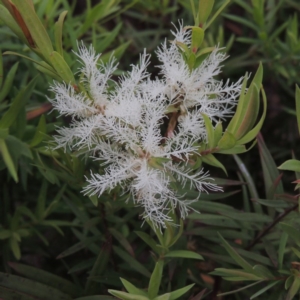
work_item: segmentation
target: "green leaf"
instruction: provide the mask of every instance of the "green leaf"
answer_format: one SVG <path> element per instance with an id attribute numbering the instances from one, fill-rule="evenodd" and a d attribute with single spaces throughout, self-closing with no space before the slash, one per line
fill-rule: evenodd
<path id="1" fill-rule="evenodd" d="M 279 283 L 283 282 L 281 280 L 277 280 L 279 281 L 272 282 L 263 288 L 258 291 L 250 297 L 250 300 L 251 300 L 263 294 L 268 290 Z"/>
<path id="2" fill-rule="evenodd" d="M 21 294 L 13 290 L 0 287 L 0 293 L 1 297 L 0 299 L 7 300 L 35 300 L 38 298 L 30 296 L 29 295 Z"/>
<path id="3" fill-rule="evenodd" d="M 172 257 L 179 258 L 185 258 L 198 259 L 203 260 L 204 258 L 200 255 L 198 253 L 186 250 L 173 250 L 175 251 L 171 251 L 164 255 L 164 256 L 168 258 Z"/>
<path id="4" fill-rule="evenodd" d="M 239 140 L 236 142 L 239 144 L 245 144 L 253 140 L 257 135 L 261 129 L 266 116 L 267 108 L 267 100 L 266 95 L 263 89 L 261 89 L 263 102 L 263 112 L 261 118 L 254 128 L 251 130 L 244 136 Z"/>
<path id="5" fill-rule="evenodd" d="M 235 211 L 236 212 L 221 212 L 222 215 L 232 218 L 232 219 L 247 222 L 258 222 L 267 223 L 272 222 L 273 219 L 270 216 L 262 214 L 256 213 L 247 213 Z"/>
<path id="6" fill-rule="evenodd" d="M 283 186 L 281 180 L 278 180 L 280 174 L 279 173 L 275 163 L 260 133 L 257 138 L 258 142 L 259 151 L 261 162 L 263 169 L 263 174 L 265 186 L 265 191 L 267 199 L 271 200 L 275 198 L 275 194 L 284 194 Z"/>
<path id="7" fill-rule="evenodd" d="M 158 254 L 160 254 L 160 250 L 157 246 L 157 244 L 153 238 L 151 236 L 144 232 L 139 231 L 135 231 L 136 234 L 147 244 L 151 247 L 153 251 L 154 251 Z"/>
<path id="8" fill-rule="evenodd" d="M 257 271 L 257 274 L 261 275 L 259 276 L 267 280 L 271 280 L 274 279 L 274 275 L 264 266 L 260 265 L 256 265 L 252 268 L 256 271 Z"/>
<path id="9" fill-rule="evenodd" d="M 18 63 L 15 63 L 10 69 L 7 75 L 6 76 L 5 80 L 2 86 L 0 84 L 0 102 L 2 102 L 8 94 L 10 91 L 12 87 L 13 81 L 15 77 L 16 72 L 18 67 Z M 0 74 L 0 77 L 4 77 L 3 76 L 2 74 L 4 74 L 4 73 Z M 1 56 L 2 58 L 2 55 Z M 1 72 L 1 69 L 0 71 Z"/>
<path id="10" fill-rule="evenodd" d="M 218 233 L 219 236 L 223 243 L 223 247 L 224 246 L 226 250 L 229 254 L 236 262 L 239 265 L 246 271 L 252 274 L 254 273 L 253 270 L 252 266 L 239 255 L 234 248 L 232 248 L 226 240 L 222 237 L 220 233 Z"/>
<path id="11" fill-rule="evenodd" d="M 234 281 L 252 280 L 257 281 L 262 280 L 262 278 L 260 276 L 253 274 L 253 271 L 249 271 L 249 272 L 243 270 L 233 269 L 217 268 L 212 272 L 209 274 L 213 275 L 222 276 L 225 280 Z"/>
<path id="12" fill-rule="evenodd" d="M 298 129 L 300 135 L 300 89 L 298 85 L 296 85 L 295 99 L 296 101 L 296 113 L 297 117 Z"/>
<path id="13" fill-rule="evenodd" d="M 204 37 L 204 30 L 202 28 L 194 26 L 195 27 L 192 27 L 191 47 L 192 52 L 195 53 L 201 45 L 203 41 Z"/>
<path id="14" fill-rule="evenodd" d="M 151 277 L 151 275 L 149 271 L 139 262 L 134 258 L 127 253 L 117 247 L 113 247 L 115 253 L 126 262 L 127 262 L 130 267 L 130 268 L 134 269 L 141 274 L 149 278 Z"/>
<path id="15" fill-rule="evenodd" d="M 130 255 L 134 257 L 134 250 L 132 248 L 131 244 L 129 242 L 120 232 L 113 228 L 110 228 L 109 230 L 110 232 L 115 238 L 125 249 Z"/>
<path id="16" fill-rule="evenodd" d="M 222 139 L 223 129 L 222 123 L 220 120 L 216 125 L 214 129 L 214 143 L 213 147 L 216 147 L 220 141 L 221 137 Z"/>
<path id="17" fill-rule="evenodd" d="M 92 296 L 87 296 L 73 299 L 76 300 L 114 300 L 115 298 L 110 296 L 104 295 L 96 295 Z"/>
<path id="18" fill-rule="evenodd" d="M 36 45 L 38 49 L 33 49 L 40 51 L 43 56 L 45 60 L 49 62 L 49 57 L 53 50 L 52 44 L 47 32 L 44 27 L 42 23 L 37 15 L 34 10 L 32 3 L 22 0 L 14 0 L 14 3 L 18 9 L 23 18 L 24 22 L 25 22 Z"/>
<path id="19" fill-rule="evenodd" d="M 40 283 L 50 286 L 59 290 L 74 297 L 81 293 L 81 289 L 76 285 L 69 281 L 56 275 L 50 273 L 40 269 L 35 268 L 31 266 L 28 266 L 23 264 L 10 262 L 9 265 L 16 271 L 27 278 Z"/>
<path id="20" fill-rule="evenodd" d="M 235 155 L 233 156 L 244 178 L 246 182 L 247 183 L 251 198 L 255 199 L 259 199 L 258 193 L 252 177 L 251 176 L 243 161 L 241 160 L 239 156 Z M 258 213 L 263 213 L 263 211 L 261 205 L 258 203 L 257 202 L 254 206 L 255 211 Z"/>
<path id="21" fill-rule="evenodd" d="M 14 34 L 20 38 L 24 43 L 28 45 L 27 39 L 25 37 L 21 29 L 17 23 L 9 12 L 4 6 L 0 4 L 0 20 L 7 26 L 11 29 Z"/>
<path id="22" fill-rule="evenodd" d="M 211 25 L 218 16 L 225 8 L 230 2 L 230 0 L 225 0 L 221 6 L 219 8 L 209 20 L 205 25 L 205 30 Z M 205 0 L 208 1 L 210 0 Z"/>
<path id="23" fill-rule="evenodd" d="M 86 33 L 88 29 L 92 26 L 92 24 L 100 21 L 105 17 L 114 12 L 120 9 L 120 8 L 121 7 L 117 6 L 117 1 L 113 0 L 103 0 L 88 11 L 84 22 L 82 25 L 78 34 L 80 36 Z"/>
<path id="24" fill-rule="evenodd" d="M 15 166 L 6 144 L 5 141 L 6 140 L 0 139 L 0 153 L 2 156 L 4 162 L 9 171 L 10 174 L 13 178 L 15 182 L 18 182 L 18 179 L 17 170 Z"/>
<path id="25" fill-rule="evenodd" d="M 93 266 L 91 272 L 90 270 L 90 275 L 86 283 L 85 290 L 86 294 L 96 294 L 98 291 L 99 287 L 99 283 L 98 283 L 92 279 L 94 279 L 94 277 L 101 275 L 107 268 L 108 263 L 109 261 L 111 250 L 109 247 L 102 246 L 101 250 L 94 265 Z"/>
<path id="26" fill-rule="evenodd" d="M 76 83 L 74 76 L 70 68 L 66 62 L 63 58 L 58 52 L 54 51 L 53 51 L 50 56 L 49 59 L 50 57 L 51 64 L 60 77 L 62 78 L 65 83 L 75 85 Z"/>
<path id="27" fill-rule="evenodd" d="M 191 284 L 187 286 L 177 290 L 173 291 L 169 293 L 170 295 L 169 300 L 175 300 L 182 296 L 183 295 L 191 289 L 195 284 Z"/>
<path id="28" fill-rule="evenodd" d="M 214 0 L 200 0 L 199 2 L 197 18 L 197 26 L 203 27 L 204 24 L 207 20 L 212 11 L 212 9 L 214 5 Z"/>
<path id="29" fill-rule="evenodd" d="M 135 295 L 129 294 L 128 293 L 109 289 L 108 292 L 114 296 L 120 299 L 127 300 L 149 300 L 149 298 L 144 296 L 139 295 Z"/>
<path id="30" fill-rule="evenodd" d="M 0 286 L 9 289 L 22 293 L 26 294 L 35 298 L 46 300 L 55 300 L 53 299 L 62 300 L 71 300 L 71 297 L 54 288 L 48 286 L 34 281 L 32 280 L 10 274 L 0 273 Z"/>
<path id="31" fill-rule="evenodd" d="M 121 281 L 124 286 L 129 293 L 135 295 L 139 295 L 147 297 L 147 293 L 144 291 L 136 287 L 128 281 L 122 278 L 120 278 Z"/>
<path id="32" fill-rule="evenodd" d="M 226 131 L 218 143 L 218 148 L 220 148 L 222 150 L 232 149 L 235 145 L 236 144 L 236 140 L 233 134 L 232 134 L 228 131 Z"/>
<path id="33" fill-rule="evenodd" d="M 204 120 L 206 129 L 208 143 L 207 144 L 209 149 L 213 148 L 214 144 L 214 131 L 212 123 L 209 117 L 203 113 L 202 112 L 202 116 Z"/>
<path id="34" fill-rule="evenodd" d="M 63 11 L 60 15 L 58 20 L 55 24 L 54 27 L 54 31 L 55 47 L 57 52 L 62 56 L 63 56 L 62 36 L 63 27 L 63 23 L 66 16 L 68 12 L 69 11 Z"/>
<path id="35" fill-rule="evenodd" d="M 241 288 L 231 291 L 223 293 L 216 295 L 219 297 L 228 295 L 236 293 L 249 288 L 256 285 L 261 283 L 263 281 L 258 281 L 256 282 L 255 282 Z"/>
<path id="36" fill-rule="evenodd" d="M 40 118 L 36 131 L 32 140 L 29 145 L 31 146 L 29 147 L 34 147 L 38 145 L 44 140 L 47 128 L 46 127 L 46 122 L 45 117 L 43 114 Z"/>
<path id="37" fill-rule="evenodd" d="M 278 269 L 282 269 L 283 263 L 284 254 L 286 246 L 286 245 L 288 238 L 288 234 L 284 232 L 281 236 L 279 242 L 278 259 Z"/>
<path id="38" fill-rule="evenodd" d="M 223 164 L 218 160 L 217 160 L 213 154 L 207 154 L 202 156 L 201 157 L 204 163 L 206 163 L 212 166 L 217 167 L 222 169 L 227 176 L 227 172 Z"/>
<path id="39" fill-rule="evenodd" d="M 118 23 L 112 31 L 107 33 L 107 36 L 103 39 L 100 41 L 102 42 L 97 45 L 95 45 L 95 47 L 98 53 L 103 53 L 112 43 L 116 38 L 120 30 L 123 26 L 122 22 Z"/>
<path id="40" fill-rule="evenodd" d="M 12 234 L 13 233 L 9 230 L 5 229 L 0 229 L 0 240 L 4 240 L 10 238 Z"/>
<path id="41" fill-rule="evenodd" d="M 300 231 L 296 229 L 292 226 L 288 224 L 284 223 L 280 223 L 280 226 L 283 231 L 287 233 L 289 237 L 291 237 L 299 246 L 300 244 Z"/>
<path id="42" fill-rule="evenodd" d="M 295 295 L 299 292 L 300 286 L 300 278 L 296 276 L 295 275 L 294 280 L 291 286 L 285 299 L 286 300 L 293 300 Z"/>
<path id="43" fill-rule="evenodd" d="M 153 271 L 150 279 L 149 284 L 148 290 L 149 298 L 152 299 L 157 296 L 161 282 L 163 271 L 164 261 L 162 260 L 158 260 L 155 265 L 154 271 Z"/>
<path id="44" fill-rule="evenodd" d="M 286 161 L 278 167 L 278 169 L 283 170 L 291 171 L 300 172 L 300 161 L 295 159 L 291 159 Z"/>
<path id="45" fill-rule="evenodd" d="M 170 293 L 166 293 L 166 294 L 161 295 L 154 298 L 153 300 L 170 300 Z"/>
<path id="46" fill-rule="evenodd" d="M 18 116 L 19 113 L 24 106 L 30 96 L 31 95 L 35 85 L 37 77 L 35 77 L 35 78 L 31 80 L 29 84 L 20 91 L 14 99 L 9 109 L 3 116 L 0 121 L 0 129 L 3 128 L 7 128 L 11 126 L 15 121 Z"/>
<path id="47" fill-rule="evenodd" d="M 118 61 L 121 58 L 127 48 L 130 44 L 131 42 L 129 41 L 125 43 L 120 45 L 120 46 L 113 50 L 109 52 L 102 55 L 100 59 L 104 63 L 108 62 L 112 56 L 116 58 Z"/>

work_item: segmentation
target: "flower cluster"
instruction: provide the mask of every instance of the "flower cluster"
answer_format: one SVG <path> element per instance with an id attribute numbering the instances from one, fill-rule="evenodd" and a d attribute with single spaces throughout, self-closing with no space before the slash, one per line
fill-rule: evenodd
<path id="1" fill-rule="evenodd" d="M 212 190 L 220 190 L 203 170 L 193 170 L 189 164 L 190 158 L 198 154 L 197 142 L 206 140 L 206 132 L 202 114 L 206 114 L 212 121 L 217 121 L 231 114 L 241 90 L 241 79 L 236 83 L 218 81 L 214 77 L 220 73 L 220 64 L 226 57 L 217 47 L 197 68 L 190 70 L 177 43 L 179 42 L 190 46 L 191 33 L 180 24 L 179 28 L 172 32 L 175 38 L 170 44 L 165 41 L 157 51 L 157 55 L 160 62 L 160 78 L 151 79 L 147 69 L 151 57 L 144 52 L 140 57 L 139 65 L 132 65 L 131 71 L 124 74 L 116 81 L 112 76 L 118 65 L 113 58 L 108 64 L 101 63 L 100 56 L 95 53 L 93 47 L 87 48 L 83 45 L 79 46 L 78 56 L 82 65 L 80 69 L 81 75 L 81 92 L 77 91 L 73 86 L 65 83 L 56 83 L 50 88 L 56 97 L 49 100 L 61 114 L 73 116 L 70 127 L 58 129 L 59 135 L 55 137 L 58 147 L 68 147 L 87 152 L 104 167 L 104 174 L 91 173 L 84 191 L 88 194 L 97 194 L 98 196 L 119 186 L 132 197 L 134 204 L 144 207 L 143 218 L 152 220 L 155 225 L 164 227 L 165 221 L 171 221 L 169 213 L 178 207 L 182 218 L 186 216 L 191 201 L 184 200 L 182 195 L 177 192 L 177 185 L 185 186 L 187 184 L 200 192 Z"/>

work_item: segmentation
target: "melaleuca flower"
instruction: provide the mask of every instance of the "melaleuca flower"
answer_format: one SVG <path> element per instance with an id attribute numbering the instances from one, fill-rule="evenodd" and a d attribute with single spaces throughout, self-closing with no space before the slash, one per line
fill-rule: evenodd
<path id="1" fill-rule="evenodd" d="M 178 106 L 182 113 L 178 120 L 183 128 L 195 137 L 202 138 L 206 134 L 202 117 L 202 113 L 206 115 L 215 122 L 221 119 L 224 119 L 233 113 L 232 109 L 236 106 L 237 99 L 241 92 L 241 86 L 244 78 L 242 77 L 235 83 L 230 84 L 229 79 L 224 83 L 215 79 L 215 76 L 219 75 L 221 71 L 221 63 L 226 59 L 226 55 L 217 46 L 200 65 L 192 70 L 190 70 L 185 60 L 181 50 L 177 43 L 184 44 L 190 46 L 191 35 L 189 30 L 186 30 L 180 22 L 179 28 L 172 32 L 174 39 L 171 43 L 164 42 L 160 48 L 156 52 L 161 65 L 157 66 L 161 69 L 162 80 L 165 88 L 164 93 L 169 103 Z M 193 113 L 196 109 L 197 113 Z"/>
<path id="2" fill-rule="evenodd" d="M 54 83 L 50 90 L 54 93 L 54 98 L 49 100 L 62 115 L 69 115 L 73 117 L 70 127 L 59 128 L 55 140 L 58 147 L 77 149 L 87 153 L 98 163 L 103 172 L 91 173 L 84 190 L 85 194 L 101 196 L 105 192 L 109 192 L 119 186 L 137 206 L 143 207 L 143 218 L 151 220 L 156 226 L 164 227 L 166 221 L 171 221 L 170 212 L 177 207 L 182 218 L 186 217 L 191 203 L 198 200 L 185 200 L 181 190 L 185 185 L 200 192 L 217 191 L 221 190 L 202 169 L 193 170 L 189 162 L 191 157 L 199 155 L 197 145 L 207 138 L 202 113 L 206 114 L 212 121 L 217 121 L 230 115 L 240 93 L 242 77 L 237 83 L 231 84 L 216 80 L 214 77 L 220 73 L 220 64 L 226 57 L 217 47 L 196 69 L 190 70 L 185 61 L 176 41 L 189 45 L 191 34 L 180 25 L 174 33 L 175 39 L 169 46 L 166 41 L 157 52 L 158 57 L 162 64 L 160 66 L 162 78 L 151 79 L 147 69 L 151 57 L 144 52 L 140 57 L 139 65 L 132 65 L 131 71 L 124 73 L 117 81 L 111 78 L 117 66 L 113 58 L 107 65 L 102 63 L 92 47 L 79 46 L 78 56 L 82 65 L 79 71 L 81 72 L 80 92 L 68 83 Z"/>

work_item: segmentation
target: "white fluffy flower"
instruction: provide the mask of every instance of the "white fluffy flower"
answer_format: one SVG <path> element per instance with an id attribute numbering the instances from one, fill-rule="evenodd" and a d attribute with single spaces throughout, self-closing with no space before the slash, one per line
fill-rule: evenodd
<path id="1" fill-rule="evenodd" d="M 174 31 L 175 40 L 169 45 L 165 41 L 157 52 L 158 57 L 162 64 L 160 66 L 162 78 L 151 79 L 147 69 L 151 58 L 145 52 L 141 55 L 139 65 L 133 65 L 131 70 L 120 77 L 119 81 L 112 80 L 112 75 L 117 66 L 113 59 L 106 65 L 100 62 L 100 55 L 96 55 L 93 47 L 87 48 L 81 44 L 77 55 L 82 65 L 80 69 L 82 91 L 78 92 L 68 83 L 54 83 L 50 90 L 54 93 L 54 98 L 49 100 L 61 114 L 72 116 L 72 122 L 69 128 L 60 128 L 55 139 L 59 147 L 68 147 L 88 152 L 104 169 L 104 174 L 92 173 L 87 180 L 88 184 L 83 191 L 88 194 L 96 194 L 100 196 L 120 185 L 124 192 L 128 192 L 135 204 L 143 208 L 143 218 L 152 220 L 155 225 L 164 227 L 166 221 L 171 221 L 170 213 L 178 206 L 182 219 L 187 215 L 189 206 L 193 201 L 184 200 L 177 187 L 188 185 L 190 189 L 196 189 L 200 192 L 217 191 L 222 189 L 211 183 L 209 175 L 201 170 L 191 170 L 188 162 L 191 156 L 197 155 L 197 142 L 205 141 L 206 133 L 202 113 L 206 114 L 211 120 L 216 121 L 229 115 L 240 93 L 242 77 L 238 82 L 231 84 L 216 80 L 214 77 L 220 73 L 220 64 L 226 56 L 217 48 L 196 68 L 191 71 L 184 60 L 181 51 L 176 44 L 176 41 L 190 46 L 190 32 L 185 30 L 180 22 L 179 28 Z"/>

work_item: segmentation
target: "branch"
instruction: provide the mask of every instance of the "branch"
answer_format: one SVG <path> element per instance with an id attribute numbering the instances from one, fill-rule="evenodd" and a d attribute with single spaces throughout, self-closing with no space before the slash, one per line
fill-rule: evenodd
<path id="1" fill-rule="evenodd" d="M 257 244 L 261 239 L 262 238 L 280 221 L 291 212 L 296 209 L 298 208 L 298 204 L 295 204 L 295 205 L 287 209 L 276 217 L 273 221 L 260 232 L 245 249 L 248 250 L 249 250 Z"/>

